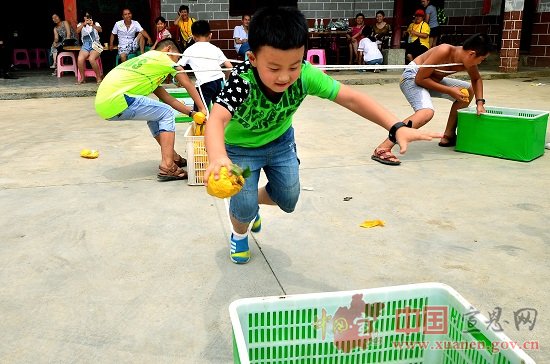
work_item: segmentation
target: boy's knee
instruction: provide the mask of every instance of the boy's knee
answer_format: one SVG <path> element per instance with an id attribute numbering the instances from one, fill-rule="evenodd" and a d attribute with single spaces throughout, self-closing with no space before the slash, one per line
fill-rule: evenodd
<path id="1" fill-rule="evenodd" d="M 291 186 L 286 186 L 282 188 L 276 190 L 272 189 L 269 183 L 266 186 L 266 191 L 270 197 L 279 207 L 282 211 L 289 213 L 293 212 L 299 199 L 300 191 L 300 186 L 299 181 Z"/>

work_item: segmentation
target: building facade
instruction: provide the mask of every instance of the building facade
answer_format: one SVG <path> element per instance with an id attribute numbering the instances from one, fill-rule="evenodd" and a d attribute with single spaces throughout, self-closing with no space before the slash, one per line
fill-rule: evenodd
<path id="1" fill-rule="evenodd" d="M 516 72 L 520 63 L 531 66 L 550 67 L 550 0 L 439 0 L 443 4 L 449 22 L 443 28 L 442 42 L 458 45 L 470 35 L 480 32 L 490 34 L 500 55 L 500 70 L 507 72 Z M 351 25 L 357 13 L 364 13 L 368 24 L 373 24 L 376 12 L 382 9 L 385 13 L 387 22 L 391 24 L 394 31 L 392 42 L 392 47 L 399 47 L 400 43 L 401 29 L 407 26 L 415 9 L 420 7 L 420 0 L 388 0 L 366 1 L 342 0 L 297 0 L 297 6 L 303 12 L 312 27 L 315 19 L 324 19 L 326 25 L 330 19 L 349 19 Z M 240 16 L 230 16 L 231 0 L 199 0 L 182 2 L 181 0 L 143 0 L 148 2 L 150 9 L 150 29 L 154 30 L 153 21 L 157 16 L 162 15 L 172 24 L 180 5 L 185 4 L 189 6 L 192 18 L 209 20 L 213 33 L 212 42 L 221 48 L 229 58 L 236 58 L 232 36 L 234 27 L 240 24 Z M 64 0 L 66 18 L 76 22 L 76 12 L 78 8 L 78 0 Z M 437 5 L 437 0 L 431 2 Z"/>

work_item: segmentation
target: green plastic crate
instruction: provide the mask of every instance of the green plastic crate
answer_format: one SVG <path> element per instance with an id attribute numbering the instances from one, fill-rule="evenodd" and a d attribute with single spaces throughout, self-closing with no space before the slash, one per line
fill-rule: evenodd
<path id="1" fill-rule="evenodd" d="M 193 108 L 194 102 L 188 93 L 185 88 L 164 88 L 168 93 L 179 101 L 192 108 Z M 187 115 L 182 114 L 177 112 L 175 119 L 175 123 L 180 123 L 193 122 L 192 118 Z"/>
<path id="2" fill-rule="evenodd" d="M 451 287 L 438 283 L 417 284 L 351 291 L 241 299 L 231 303 L 229 308 L 233 331 L 233 351 L 234 363 L 245 364 L 350 364 L 377 363 L 408 364 L 505 364 L 514 363 L 531 364 L 535 363 L 523 350 L 490 343 L 510 343 L 510 339 L 503 333 L 487 329 L 487 318 L 478 312 Z"/>
<path id="3" fill-rule="evenodd" d="M 458 122 L 456 151 L 464 152 L 520 161 L 530 161 L 543 155 L 548 117 L 548 111 L 529 110 L 486 106 L 486 113 L 477 116 L 475 106 L 458 110 Z"/>

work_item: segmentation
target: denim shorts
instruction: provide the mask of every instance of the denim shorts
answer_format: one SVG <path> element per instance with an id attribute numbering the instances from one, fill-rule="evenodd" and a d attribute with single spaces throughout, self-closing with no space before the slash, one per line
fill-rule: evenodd
<path id="1" fill-rule="evenodd" d="M 421 109 L 428 109 L 435 110 L 432 102 L 431 97 L 448 99 L 453 102 L 456 100 L 448 94 L 439 92 L 434 90 L 429 90 L 416 84 L 415 79 L 418 69 L 417 67 L 406 68 L 403 74 L 400 84 L 400 89 L 415 112 Z M 471 83 L 465 81 L 451 78 L 444 77 L 439 83 L 446 86 L 452 87 L 469 88 Z M 414 66 L 415 62 L 410 62 L 408 66 Z"/>
<path id="2" fill-rule="evenodd" d="M 90 41 L 84 41 L 82 46 L 81 49 L 82 50 L 89 52 L 91 52 L 93 50 L 92 46 L 92 42 Z"/>
<path id="3" fill-rule="evenodd" d="M 109 121 L 132 120 L 145 120 L 147 123 L 153 137 L 158 136 L 160 132 L 175 132 L 175 112 L 169 105 L 145 96 L 136 96 L 132 97 L 125 95 L 128 106 L 123 112 L 109 119 Z"/>
<path id="4" fill-rule="evenodd" d="M 246 179 L 245 185 L 239 193 L 231 198 L 229 207 L 231 215 L 242 223 L 247 223 L 253 220 L 258 212 L 258 182 L 262 168 L 268 180 L 266 190 L 271 199 L 284 211 L 288 213 L 293 212 L 300 194 L 299 165 L 294 137 L 294 131 L 291 126 L 281 137 L 259 148 L 245 148 L 226 144 L 226 149 L 229 157 L 233 162 L 244 168 L 249 167 L 252 173 L 250 177 Z"/>

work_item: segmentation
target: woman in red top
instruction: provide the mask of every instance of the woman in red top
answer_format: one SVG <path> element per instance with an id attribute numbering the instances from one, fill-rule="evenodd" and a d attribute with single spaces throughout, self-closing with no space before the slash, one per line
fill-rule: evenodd
<path id="1" fill-rule="evenodd" d="M 355 18 L 355 26 L 351 30 L 351 35 L 347 34 L 348 42 L 349 42 L 350 58 L 349 63 L 350 65 L 354 63 L 354 57 L 356 63 L 360 64 L 361 60 L 357 53 L 359 41 L 363 38 L 362 31 L 365 25 L 364 22 L 365 17 L 363 13 L 358 13 Z"/>

